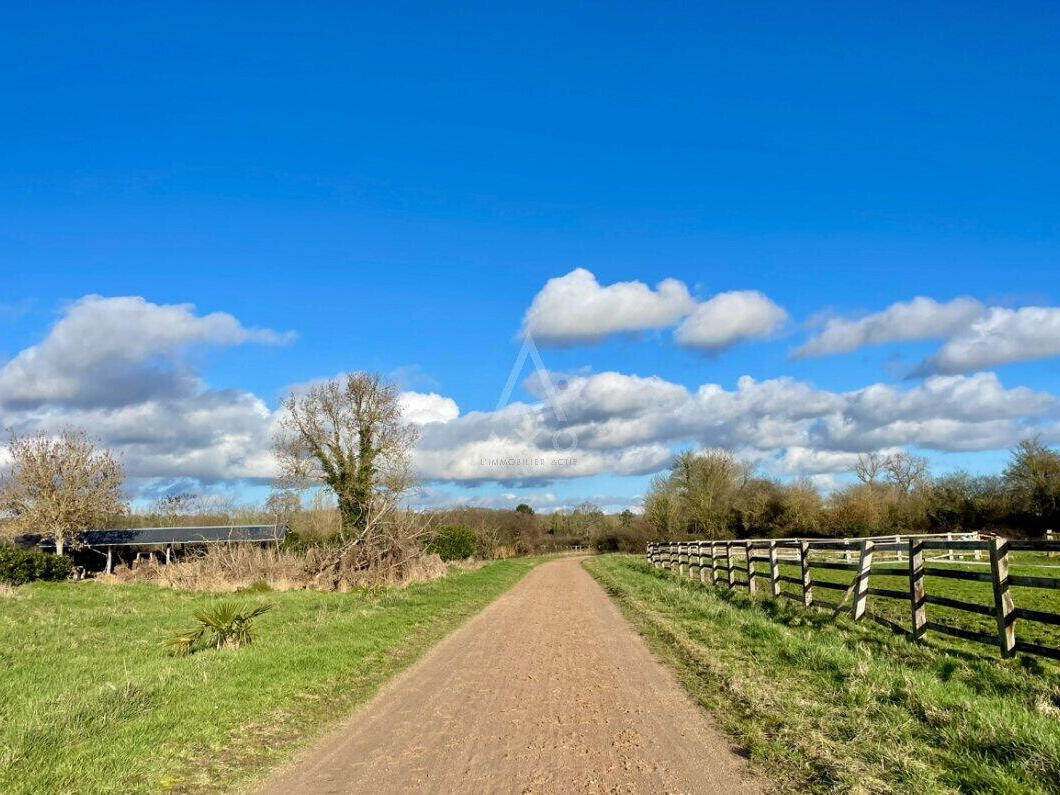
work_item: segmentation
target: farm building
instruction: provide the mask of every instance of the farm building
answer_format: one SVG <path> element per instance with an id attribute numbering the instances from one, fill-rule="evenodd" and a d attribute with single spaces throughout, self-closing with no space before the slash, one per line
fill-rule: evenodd
<path id="1" fill-rule="evenodd" d="M 154 527 L 119 529 L 104 529 L 85 532 L 79 535 L 75 547 L 81 560 L 87 563 L 85 553 L 96 553 L 104 558 L 103 571 L 110 573 L 116 563 L 130 558 L 158 554 L 168 563 L 177 555 L 194 548 L 221 543 L 280 544 L 288 536 L 289 528 L 282 524 L 262 525 L 234 525 L 199 527 Z M 19 546 L 48 548 L 53 545 L 42 537 L 24 536 L 19 539 Z"/>

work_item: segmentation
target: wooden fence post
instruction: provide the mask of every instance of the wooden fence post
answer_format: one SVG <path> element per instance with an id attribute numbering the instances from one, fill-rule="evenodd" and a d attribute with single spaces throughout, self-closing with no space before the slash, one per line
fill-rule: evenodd
<path id="1" fill-rule="evenodd" d="M 775 540 L 769 540 L 769 555 L 770 573 L 771 593 L 774 598 L 779 598 L 781 595 L 781 589 L 779 564 L 777 554 L 777 545 Z"/>
<path id="2" fill-rule="evenodd" d="M 711 541 L 710 544 L 711 558 L 710 581 L 712 585 L 716 585 L 718 580 L 718 558 L 715 541 Z"/>
<path id="3" fill-rule="evenodd" d="M 855 599 L 852 612 L 855 621 L 859 620 L 864 616 L 867 606 L 867 600 L 874 545 L 873 541 L 863 541 L 859 563 L 859 567 L 855 584 Z"/>
<path id="4" fill-rule="evenodd" d="M 701 547 L 700 542 L 696 541 L 689 545 L 689 562 L 688 573 L 689 579 L 694 579 L 701 574 L 702 565 L 701 552 Z M 692 562 L 694 558 L 695 563 Z"/>
<path id="5" fill-rule="evenodd" d="M 1008 658 L 1013 656 L 1015 651 L 1015 615 L 1014 606 L 1009 586 L 1008 540 L 1000 537 L 993 537 L 990 548 L 990 557 L 992 581 L 1000 651 L 1003 657 Z"/>
<path id="6" fill-rule="evenodd" d="M 725 548 L 726 565 L 727 573 L 727 582 L 730 589 L 735 587 L 735 573 L 732 566 L 732 542 L 724 542 Z"/>
<path id="7" fill-rule="evenodd" d="M 799 541 L 799 548 L 802 584 L 802 598 L 804 606 L 808 607 L 812 606 L 813 601 L 812 578 L 809 557 L 810 547 L 808 541 Z"/>
<path id="8" fill-rule="evenodd" d="M 918 641 L 922 639 L 926 630 L 926 609 L 924 579 L 923 539 L 910 538 L 909 543 L 909 580 L 912 638 Z"/>
<path id="9" fill-rule="evenodd" d="M 707 542 L 707 548 L 709 552 L 709 568 L 706 566 L 701 566 L 700 575 L 700 581 L 705 584 L 709 578 L 712 583 L 713 581 L 714 551 L 714 546 L 712 542 Z"/>
<path id="10" fill-rule="evenodd" d="M 946 556 L 948 561 L 952 561 L 955 560 L 952 546 L 947 547 L 947 554 Z M 946 533 L 946 538 L 947 542 L 953 542 L 953 536 L 952 532 Z"/>
<path id="11" fill-rule="evenodd" d="M 756 586 L 754 574 L 754 567 L 752 545 L 752 541 L 749 540 L 745 542 L 747 584 L 749 595 L 753 596 L 756 591 Z"/>

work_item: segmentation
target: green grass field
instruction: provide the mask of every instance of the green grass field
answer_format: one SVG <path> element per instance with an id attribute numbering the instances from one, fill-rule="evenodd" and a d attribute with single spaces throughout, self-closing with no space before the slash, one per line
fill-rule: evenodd
<path id="1" fill-rule="evenodd" d="M 168 657 L 161 645 L 167 633 L 189 626 L 192 610 L 217 598 L 145 586 L 109 586 L 91 583 L 33 584 L 0 599 L 0 793 L 214 791 L 244 785 L 320 734 L 324 727 L 373 695 L 385 680 L 407 666 L 452 629 L 505 591 L 535 565 L 534 559 L 494 562 L 474 571 L 455 572 L 440 580 L 379 593 L 327 594 L 312 591 L 244 594 L 233 597 L 246 604 L 273 603 L 274 609 L 259 620 L 260 637 L 252 646 L 237 650 L 205 651 L 186 658 Z"/>
<path id="2" fill-rule="evenodd" d="M 926 575 L 925 590 L 927 594 L 993 607 L 993 593 L 991 584 L 931 576 L 932 570 L 949 569 L 989 573 L 990 565 L 955 564 L 944 561 L 930 561 L 925 564 Z M 926 605 L 928 620 L 951 626 L 997 636 L 997 624 L 993 617 L 937 605 Z M 1010 572 L 1014 574 L 1045 577 L 1060 577 L 1060 559 L 1025 553 L 1011 553 L 1010 558 Z M 1019 587 L 1012 587 L 1011 593 L 1015 606 L 1060 614 L 1060 590 Z M 908 563 L 890 560 L 874 565 L 870 579 L 871 587 L 909 592 Z M 1018 619 L 1015 626 L 1018 640 L 1060 649 L 1060 626 Z M 868 612 L 896 623 L 907 629 L 911 626 L 910 601 L 870 596 L 868 602 Z M 812 573 L 814 580 L 849 584 L 854 576 L 853 572 L 813 568 Z M 836 602 L 844 592 L 831 589 L 816 589 L 815 598 Z M 800 568 L 781 564 L 781 575 L 800 577 Z M 782 582 L 782 591 L 802 597 L 798 586 Z M 966 641 L 956 640 L 949 645 L 967 650 Z M 930 634 L 932 641 L 944 643 L 942 634 Z M 768 579 L 758 579 L 759 588 L 768 588 Z M 760 572 L 764 564 L 758 563 Z"/>
<path id="3" fill-rule="evenodd" d="M 992 586 L 988 583 L 932 576 L 932 571 L 948 569 L 989 573 L 990 569 L 985 552 L 981 563 L 951 563 L 944 560 L 932 560 L 925 563 L 925 590 L 927 594 L 993 607 Z M 997 626 L 994 617 L 944 606 L 928 604 L 925 609 L 929 621 L 996 636 Z M 909 593 L 908 562 L 895 560 L 893 553 L 874 563 L 870 577 L 870 587 Z M 1060 557 L 1048 557 L 1043 554 L 1018 552 L 1010 554 L 1010 574 L 1060 578 Z M 897 599 L 872 595 L 868 599 L 868 616 L 881 618 L 908 630 L 912 627 L 909 598 Z M 1060 590 L 1020 587 L 1012 587 L 1010 591 L 1016 607 L 1060 614 Z M 1019 641 L 1060 649 L 1060 626 L 1019 619 L 1016 623 L 1016 634 Z M 967 652 L 976 651 L 999 655 L 987 647 L 929 631 L 930 642 Z M 813 583 L 826 582 L 849 586 L 855 576 L 855 572 L 812 567 Z M 837 604 L 843 597 L 843 591 L 818 586 L 814 591 L 814 601 L 819 604 Z M 759 560 L 755 563 L 758 594 L 765 594 L 769 591 L 768 562 Z M 801 569 L 796 563 L 786 563 L 782 560 L 779 567 L 781 576 L 801 578 Z M 801 601 L 801 586 L 782 581 L 781 592 Z M 747 590 L 744 570 L 736 570 L 737 590 Z M 744 559 L 733 557 L 734 566 L 744 567 Z M 814 552 L 810 560 L 827 559 L 820 552 Z M 1043 659 L 1042 664 L 1056 670 L 1057 664 Z M 838 554 L 827 557 L 835 562 L 843 560 Z M 851 560 L 857 561 L 856 550 Z M 942 554 L 932 550 L 932 556 Z M 851 609 L 848 601 L 844 609 Z"/>
<path id="4" fill-rule="evenodd" d="M 1054 664 L 1026 656 L 1001 661 L 996 649 L 936 635 L 918 645 L 876 624 L 768 598 L 749 599 L 745 590 L 730 591 L 680 579 L 629 556 L 604 556 L 585 563 L 663 659 L 673 666 L 692 694 L 748 749 L 751 757 L 780 790 L 925 793 L 965 791 L 1060 792 L 1060 679 Z"/>

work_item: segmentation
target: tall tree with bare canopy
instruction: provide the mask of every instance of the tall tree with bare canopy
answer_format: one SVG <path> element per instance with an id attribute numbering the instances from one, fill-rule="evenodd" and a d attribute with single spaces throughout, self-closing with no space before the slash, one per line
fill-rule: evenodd
<path id="1" fill-rule="evenodd" d="M 356 540 L 366 533 L 377 497 L 398 495 L 410 485 L 409 455 L 418 435 L 416 429 L 403 421 L 396 387 L 373 373 L 354 373 L 339 379 L 313 385 L 304 392 L 290 397 L 283 403 L 283 413 L 276 439 L 276 451 L 283 479 L 301 485 L 324 484 L 337 496 L 344 537 Z"/>
<path id="2" fill-rule="evenodd" d="M 125 513 L 126 507 L 121 491 L 124 475 L 122 464 L 108 450 L 99 450 L 84 432 L 67 428 L 54 437 L 42 433 L 26 436 L 11 435 L 8 449 L 12 462 L 10 470 L 0 477 L 0 511 L 12 515 L 14 532 L 40 534 L 54 541 L 57 553 L 61 555 L 79 533 L 97 527 L 109 517 Z"/>

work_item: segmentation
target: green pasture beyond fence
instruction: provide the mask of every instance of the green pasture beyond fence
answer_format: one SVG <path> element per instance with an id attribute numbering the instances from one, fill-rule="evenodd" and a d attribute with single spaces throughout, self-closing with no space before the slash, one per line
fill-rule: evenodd
<path id="1" fill-rule="evenodd" d="M 646 556 L 653 565 L 707 583 L 733 588 L 742 586 L 755 596 L 763 579 L 772 598 L 789 598 L 807 607 L 821 607 L 838 612 L 848 610 L 856 621 L 866 617 L 869 598 L 906 601 L 908 605 L 909 628 L 874 614 L 870 618 L 920 640 L 928 630 L 998 647 L 1004 658 L 1019 652 L 1060 660 L 1060 648 L 1017 640 L 1017 620 L 1060 626 L 1060 613 L 1015 605 L 1011 588 L 1060 590 L 1060 577 L 1010 574 L 1011 552 L 1024 552 L 1048 555 L 1060 553 L 1060 541 L 1019 541 L 968 533 L 927 536 L 892 536 L 873 538 L 813 539 L 754 539 L 734 541 L 712 541 L 650 542 Z M 927 576 L 989 584 L 993 595 L 992 606 L 928 593 L 925 584 Z M 996 633 L 977 631 L 929 619 L 929 605 L 985 616 L 996 621 Z M 899 589 L 871 587 L 874 565 L 877 576 L 892 579 L 901 573 L 908 586 Z M 853 573 L 849 583 L 814 577 L 814 569 Z M 839 603 L 816 601 L 814 588 L 842 591 Z M 781 565 L 798 569 L 800 576 L 782 575 Z M 944 568 L 924 565 L 935 562 L 954 564 Z M 783 583 L 797 586 L 793 591 L 781 589 Z M 903 571 L 895 569 L 896 561 L 904 564 Z M 966 571 L 955 564 L 970 564 Z M 984 570 L 972 570 L 977 562 Z"/>

